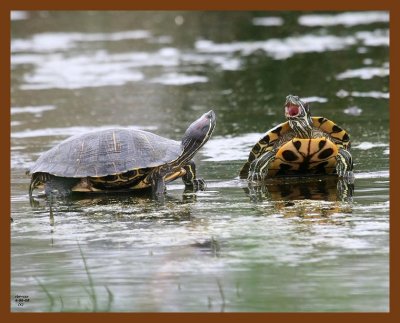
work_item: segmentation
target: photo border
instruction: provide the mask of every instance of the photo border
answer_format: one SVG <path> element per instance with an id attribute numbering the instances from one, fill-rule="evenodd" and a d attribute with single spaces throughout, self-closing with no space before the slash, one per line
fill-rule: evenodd
<path id="1" fill-rule="evenodd" d="M 244 1 L 230 0 L 206 0 L 193 2 L 177 0 L 149 0 L 138 2 L 132 2 L 117 0 L 106 2 L 83 0 L 79 1 L 19 0 L 2 0 L 0 4 L 0 37 L 2 45 L 1 56 L 1 104 L 2 108 L 1 129 L 3 141 L 3 152 L 7 158 L 1 159 L 3 188 L 1 196 L 3 213 L 2 220 L 1 248 L 4 255 L 1 270 L 2 292 L 0 314 L 4 322 L 46 322 L 80 320 L 100 322 L 116 319 L 120 322 L 130 321 L 179 322 L 202 322 L 206 321 L 227 322 L 243 321 L 262 322 L 270 321 L 277 322 L 321 322 L 352 321 L 359 320 L 363 322 L 391 322 L 400 320 L 399 285 L 399 222 L 398 215 L 399 183 L 398 178 L 400 165 L 398 145 L 400 139 L 399 128 L 399 91 L 399 32 L 400 0 L 339 0 L 319 1 L 277 0 L 272 3 L 265 1 L 248 0 Z M 11 210 L 10 129 L 10 16 L 11 10 L 241 10 L 245 11 L 252 10 L 310 10 L 314 11 L 331 10 L 386 10 L 390 12 L 390 128 L 390 309 L 389 313 L 272 313 L 268 312 L 262 313 L 81 313 L 25 313 L 11 312 L 10 304 L 11 282 L 10 245 L 11 231 L 9 215 Z M 10 187 L 6 186 L 7 181 Z"/>

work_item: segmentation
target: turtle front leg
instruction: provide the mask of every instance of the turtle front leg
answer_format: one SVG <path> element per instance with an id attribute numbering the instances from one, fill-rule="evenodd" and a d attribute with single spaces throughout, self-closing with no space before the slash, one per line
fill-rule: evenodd
<path id="1" fill-rule="evenodd" d="M 252 161 L 249 168 L 248 180 L 251 181 L 255 182 L 264 180 L 268 173 L 268 168 L 270 164 L 275 158 L 275 152 L 273 151 L 268 151 L 260 157 Z"/>
<path id="2" fill-rule="evenodd" d="M 182 179 L 185 185 L 185 190 L 193 190 L 191 191 L 205 190 L 206 185 L 204 179 L 200 178 L 200 179 L 196 178 L 196 168 L 195 163 L 191 160 L 183 167 L 186 172 Z"/>
<path id="3" fill-rule="evenodd" d="M 344 179 L 350 183 L 353 183 L 354 181 L 353 164 L 352 157 L 349 151 L 342 148 L 340 148 L 338 154 L 336 158 L 337 163 L 336 166 L 336 170 L 339 177 Z"/>

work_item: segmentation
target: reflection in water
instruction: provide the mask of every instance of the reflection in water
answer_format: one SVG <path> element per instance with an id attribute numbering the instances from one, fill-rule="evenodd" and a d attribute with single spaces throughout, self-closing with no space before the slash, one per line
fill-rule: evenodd
<path id="1" fill-rule="evenodd" d="M 249 183 L 248 187 L 244 189 L 246 193 L 255 204 L 258 213 L 262 216 L 271 216 L 271 213 L 277 213 L 284 218 L 289 219 L 295 219 L 303 225 L 308 224 L 316 224 L 347 225 L 349 221 L 345 218 L 353 212 L 353 208 L 352 197 L 354 188 L 353 184 L 349 184 L 335 176 L 328 176 L 320 178 L 312 178 L 294 179 L 292 178 L 280 180 L 276 178 L 263 183 L 257 187 Z M 305 227 L 300 234 L 304 234 L 303 230 L 309 231 L 309 228 Z"/>
<path id="2" fill-rule="evenodd" d="M 306 221 L 322 223 L 333 221 L 336 224 L 343 222 L 340 220 L 334 220 L 329 217 L 335 214 L 344 214 L 351 213 L 354 185 L 347 182 L 334 176 L 327 176 L 319 178 L 290 178 L 278 179 L 280 178 L 269 179 L 260 185 L 256 185 L 249 183 L 247 188 L 243 188 L 252 201 L 258 203 L 265 201 L 269 201 L 275 210 L 280 213 L 285 217 L 297 217 Z"/>
<path id="3" fill-rule="evenodd" d="M 354 188 L 354 184 L 349 183 L 342 179 L 335 176 L 323 176 L 311 177 L 298 177 L 292 178 L 288 177 L 282 178 L 275 178 L 269 179 L 259 184 L 249 183 L 248 188 L 244 189 L 252 201 L 261 201 L 265 199 L 276 201 L 284 201 L 303 200 L 307 199 L 314 200 L 337 201 L 342 201 L 351 202 Z"/>
<path id="4" fill-rule="evenodd" d="M 44 194 L 38 195 L 30 199 L 30 203 L 33 210 L 40 211 L 44 213 L 48 213 L 50 218 L 58 214 L 62 215 L 70 213 L 75 215 L 80 214 L 87 216 L 103 214 L 111 215 L 116 217 L 127 216 L 132 216 L 138 219 L 143 218 L 147 219 L 164 217 L 166 216 L 178 219 L 190 219 L 190 214 L 189 209 L 183 208 L 170 209 L 175 205 L 184 205 L 196 202 L 196 194 L 189 190 L 184 190 L 181 199 L 172 196 L 166 195 L 164 200 L 158 201 L 153 199 L 151 189 L 145 189 L 134 193 L 133 196 L 131 192 L 105 193 L 95 193 L 89 194 L 74 192 L 68 196 L 54 195 L 50 197 Z"/>

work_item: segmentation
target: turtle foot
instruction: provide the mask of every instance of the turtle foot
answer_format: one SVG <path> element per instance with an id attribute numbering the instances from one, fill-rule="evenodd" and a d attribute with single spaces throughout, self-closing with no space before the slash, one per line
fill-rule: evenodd
<path id="1" fill-rule="evenodd" d="M 206 188 L 206 182 L 201 178 L 197 179 L 193 179 L 190 183 L 185 183 L 185 191 L 194 191 L 192 192 L 200 191 L 204 191 Z"/>

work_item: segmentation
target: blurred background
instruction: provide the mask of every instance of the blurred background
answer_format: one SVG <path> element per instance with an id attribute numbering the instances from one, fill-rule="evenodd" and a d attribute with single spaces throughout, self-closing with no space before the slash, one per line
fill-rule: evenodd
<path id="1" fill-rule="evenodd" d="M 389 13 L 382 11 L 345 12 L 203 11 L 14 11 L 11 15 L 11 158 L 12 255 L 11 311 L 389 311 L 388 271 L 389 233 Z M 45 200 L 37 207 L 30 207 L 28 196 L 29 177 L 24 173 L 42 153 L 72 134 L 117 126 L 146 130 L 179 141 L 190 123 L 212 107 L 217 115 L 217 126 L 212 137 L 195 158 L 199 173 L 208 183 L 208 189 L 193 196 L 182 195 L 183 186 L 179 180 L 168 185 L 166 205 L 158 205 L 146 197 L 101 197 L 58 203 L 52 220 Z M 336 186 L 310 188 L 315 194 L 282 191 L 281 187 L 269 187 L 256 202 L 248 194 L 247 183 L 238 179 L 238 172 L 252 147 L 267 130 L 284 121 L 283 104 L 287 94 L 297 95 L 311 103 L 313 115 L 331 119 L 350 132 L 356 179 L 351 204 L 336 197 Z M 14 299 L 15 294 L 30 296 L 30 302 L 21 307 Z"/>

